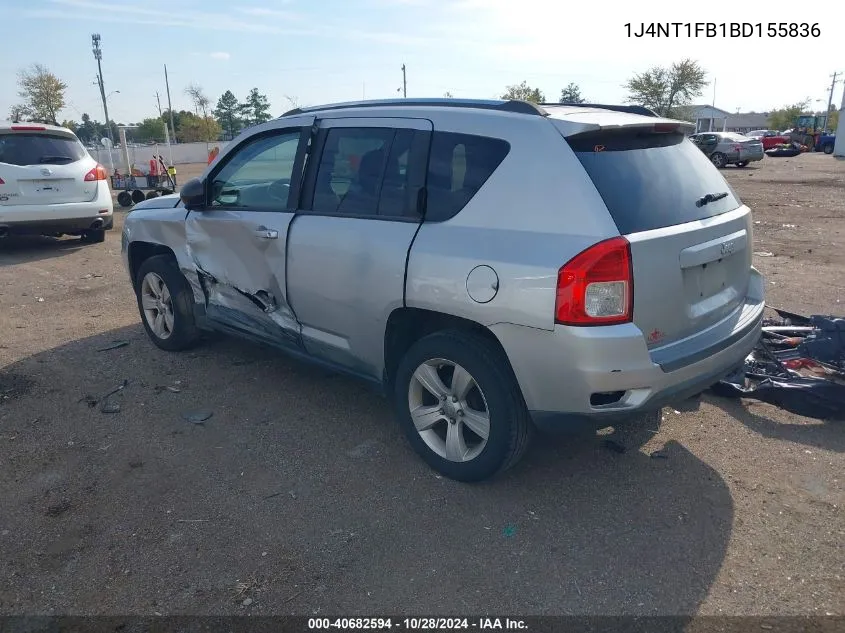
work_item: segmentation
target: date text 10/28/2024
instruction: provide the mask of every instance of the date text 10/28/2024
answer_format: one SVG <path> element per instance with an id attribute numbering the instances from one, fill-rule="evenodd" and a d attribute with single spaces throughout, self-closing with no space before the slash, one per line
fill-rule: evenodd
<path id="1" fill-rule="evenodd" d="M 642 38 L 678 38 L 682 37 L 693 38 L 703 37 L 708 38 L 724 37 L 739 38 L 817 38 L 821 36 L 821 31 L 819 23 L 772 22 L 767 23 L 729 22 L 718 23 L 710 22 L 697 22 L 693 23 L 677 22 L 656 22 L 652 23 L 624 23 L 627 37 Z"/>

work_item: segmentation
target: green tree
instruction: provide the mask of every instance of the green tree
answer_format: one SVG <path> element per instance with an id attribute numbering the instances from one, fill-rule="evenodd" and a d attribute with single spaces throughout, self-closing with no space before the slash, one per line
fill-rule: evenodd
<path id="1" fill-rule="evenodd" d="M 454 98 L 453 94 L 449 91 L 448 91 L 443 94 L 444 98 Z"/>
<path id="2" fill-rule="evenodd" d="M 544 94 L 537 88 L 532 88 L 523 80 L 520 84 L 507 86 L 506 91 L 501 95 L 501 99 L 506 100 L 519 100 L 542 104 L 545 100 Z"/>
<path id="3" fill-rule="evenodd" d="M 576 103 L 578 104 L 585 103 L 585 99 L 581 95 L 580 87 L 575 82 L 570 82 L 561 92 L 560 103 Z"/>
<path id="4" fill-rule="evenodd" d="M 247 126 L 251 126 L 266 122 L 272 118 L 269 112 L 270 106 L 267 96 L 260 93 L 257 88 L 253 88 L 249 93 L 245 101 L 239 106 L 239 110 L 244 122 Z"/>
<path id="5" fill-rule="evenodd" d="M 834 108 L 836 107 L 832 106 L 828 118 L 829 118 L 828 127 L 830 133 L 836 133 L 838 125 L 839 117 L 839 111 Z"/>
<path id="6" fill-rule="evenodd" d="M 227 90 L 220 97 L 213 112 L 214 115 L 224 131 L 227 138 L 232 140 L 241 129 L 243 124 L 239 114 L 240 108 L 237 98 L 231 91 Z"/>
<path id="7" fill-rule="evenodd" d="M 797 117 L 807 112 L 811 100 L 808 98 L 800 102 L 782 107 L 769 113 L 768 124 L 770 128 L 781 131 L 795 127 Z"/>
<path id="8" fill-rule="evenodd" d="M 701 95 L 706 84 L 706 73 L 695 60 L 685 59 L 668 67 L 654 67 L 629 79 L 624 86 L 628 92 L 627 101 L 649 108 L 661 116 L 677 116 L 683 112 L 682 108 L 690 105 L 693 99 Z"/>
<path id="9" fill-rule="evenodd" d="M 191 83 L 185 90 L 186 94 L 190 97 L 195 109 L 195 114 L 199 115 L 201 111 L 204 118 L 208 116 L 207 110 L 210 104 L 210 100 L 204 93 L 203 89 L 199 85 Z"/>
<path id="10" fill-rule="evenodd" d="M 179 138 L 184 142 L 206 142 L 215 141 L 219 139 L 222 133 L 222 129 L 219 123 L 211 116 L 201 117 L 189 112 L 185 112 L 180 118 Z"/>
<path id="11" fill-rule="evenodd" d="M 165 138 L 164 123 L 160 117 L 146 118 L 139 123 L 137 129 L 133 130 L 133 137 L 137 140 L 142 142 L 155 141 L 163 142 Z"/>
<path id="12" fill-rule="evenodd" d="M 25 118 L 50 124 L 58 124 L 57 118 L 65 104 L 64 93 L 68 86 L 42 64 L 33 64 L 30 68 L 19 71 L 18 78 L 19 96 L 24 102 L 13 107 L 10 113 L 13 119 L 21 120 Z"/>
<path id="13" fill-rule="evenodd" d="M 63 127 L 68 129 L 75 133 L 79 132 L 78 131 L 78 126 L 76 122 L 72 120 L 63 120 L 60 125 Z"/>

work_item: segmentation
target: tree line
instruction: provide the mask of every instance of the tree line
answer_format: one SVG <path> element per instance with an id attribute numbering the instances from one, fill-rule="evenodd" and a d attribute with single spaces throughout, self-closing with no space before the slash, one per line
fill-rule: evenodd
<path id="1" fill-rule="evenodd" d="M 193 105 L 193 111 L 183 109 L 172 113 L 175 137 L 180 142 L 230 140 L 245 128 L 268 121 L 272 118 L 269 98 L 253 87 L 241 102 L 229 89 L 218 98 L 214 109 L 202 88 L 196 84 L 190 84 L 184 90 Z M 88 113 L 82 113 L 81 120 L 65 119 L 59 122 L 59 115 L 66 105 L 65 94 L 68 85 L 40 63 L 18 72 L 18 95 L 21 101 L 12 107 L 9 113 L 11 121 L 28 121 L 59 125 L 73 130 L 84 144 L 99 144 L 101 138 L 112 136 L 116 142 L 119 137 L 118 128 L 123 122 L 109 121 L 108 125 L 91 117 Z M 126 124 L 138 127 L 126 131 L 127 139 L 137 142 L 164 142 L 166 138 L 165 125 L 170 126 L 171 112 L 165 108 L 157 117 L 148 117 L 138 122 Z M 170 138 L 174 141 L 174 130 L 170 130 Z M 288 97 L 289 101 L 295 104 L 295 99 Z"/>
<path id="2" fill-rule="evenodd" d="M 184 89 L 194 109 L 172 112 L 176 141 L 185 142 L 230 140 L 244 129 L 271 120 L 271 107 L 267 96 L 253 87 L 242 101 L 229 89 L 218 97 L 214 106 L 200 85 L 191 84 Z M 693 118 L 692 105 L 708 84 L 706 72 L 696 60 L 684 59 L 668 66 L 656 66 L 635 74 L 622 86 L 627 90 L 625 102 L 647 107 L 660 116 L 688 120 Z M 66 84 L 40 63 L 19 72 L 18 83 L 20 102 L 11 108 L 10 117 L 13 121 L 38 121 L 58 125 L 58 116 L 65 107 Z M 138 142 L 165 141 L 165 124 L 169 125 L 171 113 L 165 109 L 158 117 L 148 117 L 135 124 L 138 128 L 127 131 L 127 138 Z M 98 143 L 100 139 L 109 135 L 107 126 L 84 113 L 80 121 L 64 120 L 60 124 L 73 130 L 84 143 Z M 802 114 L 821 114 L 809 110 L 810 99 L 781 107 L 769 113 L 769 128 L 782 130 L 793 126 L 796 117 Z M 500 98 L 546 104 L 546 97 L 540 89 L 523 82 L 507 86 Z M 586 103 L 578 83 L 571 81 L 560 93 L 558 103 Z M 836 129 L 839 113 L 832 107 L 829 116 L 832 129 Z M 111 120 L 112 138 L 118 139 L 118 124 Z M 292 107 L 298 107 L 297 99 L 286 96 Z"/>

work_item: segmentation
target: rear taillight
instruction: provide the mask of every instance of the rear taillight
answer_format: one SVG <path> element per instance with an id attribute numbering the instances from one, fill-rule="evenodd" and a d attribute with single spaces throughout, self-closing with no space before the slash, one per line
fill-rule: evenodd
<path id="1" fill-rule="evenodd" d="M 87 173 L 84 178 L 84 181 L 98 181 L 107 179 L 107 175 L 105 170 L 102 165 L 97 164 L 94 168 Z"/>
<path id="2" fill-rule="evenodd" d="M 0 185 L 4 185 L 5 183 L 5 182 L 1 177 L 0 179 Z"/>
<path id="3" fill-rule="evenodd" d="M 11 129 L 15 131 L 45 131 L 47 127 L 35 125 L 12 125 Z"/>
<path id="4" fill-rule="evenodd" d="M 630 322 L 633 314 L 633 276 L 630 243 L 623 237 L 616 237 L 598 243 L 578 254 L 558 271 L 555 319 L 558 324 L 580 326 L 616 324 Z"/>

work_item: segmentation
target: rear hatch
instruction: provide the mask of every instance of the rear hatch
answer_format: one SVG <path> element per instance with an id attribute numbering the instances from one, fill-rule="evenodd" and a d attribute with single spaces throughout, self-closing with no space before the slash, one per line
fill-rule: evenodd
<path id="1" fill-rule="evenodd" d="M 13 126 L 12 129 L 0 129 L 0 205 L 35 205 L 92 201 L 96 197 L 98 181 L 85 181 L 86 175 L 96 164 L 76 137 L 70 133 L 37 126 Z"/>
<path id="2" fill-rule="evenodd" d="M 762 138 L 752 138 L 737 134 L 727 136 L 726 140 L 734 145 L 739 150 L 740 159 L 762 157 L 764 153 L 764 146 Z"/>
<path id="3" fill-rule="evenodd" d="M 745 302 L 750 278 L 752 230 L 750 213 L 721 174 L 676 125 L 652 122 L 644 117 L 633 124 L 585 131 L 566 138 L 603 199 L 620 232 L 630 241 L 633 272 L 633 320 L 645 335 L 649 348 L 660 347 L 695 334 L 724 319 Z"/>

